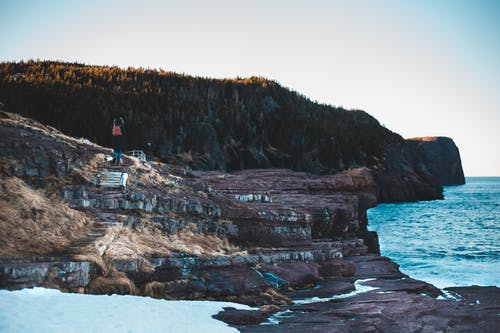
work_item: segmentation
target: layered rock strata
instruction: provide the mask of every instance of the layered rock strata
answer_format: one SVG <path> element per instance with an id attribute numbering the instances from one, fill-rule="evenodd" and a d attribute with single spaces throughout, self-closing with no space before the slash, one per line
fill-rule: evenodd
<path id="1" fill-rule="evenodd" d="M 312 248 L 292 250 L 269 251 L 252 254 L 213 257 L 178 254 L 169 258 L 143 258 L 114 260 L 113 265 L 115 270 L 124 274 L 132 288 L 122 289 L 121 293 L 134 294 L 164 298 L 188 298 L 192 299 L 207 298 L 223 299 L 230 298 L 241 298 L 248 302 L 259 305 L 273 300 L 261 295 L 267 290 L 284 290 L 291 287 L 298 288 L 317 282 L 323 276 L 352 276 L 354 272 L 353 268 L 342 260 L 344 254 L 357 255 L 365 255 L 367 250 L 360 239 L 332 242 L 317 242 Z M 0 288 L 15 289 L 40 286 L 55 287 L 64 290 L 92 293 L 116 293 L 117 285 L 112 279 L 103 279 L 101 267 L 92 262 L 85 261 L 81 262 L 61 261 L 62 258 L 37 258 L 42 262 L 22 262 L 23 258 L 2 258 L 0 265 Z"/>
<path id="2" fill-rule="evenodd" d="M 69 290 L 78 290 L 89 285 L 92 280 L 97 276 L 97 268 L 95 264 L 91 262 L 58 261 L 56 258 L 41 258 L 42 262 L 17 262 L 11 258 L 2 258 L 0 265 L 0 288 L 15 289 L 27 288 L 41 286 L 54 287 Z"/>
<path id="3" fill-rule="evenodd" d="M 237 224 L 240 235 L 239 241 L 249 244 L 284 247 L 310 245 L 312 239 L 342 237 L 353 235 L 366 230 L 367 223 L 366 210 L 376 205 L 375 186 L 369 170 L 365 168 L 361 168 L 328 176 L 317 176 L 300 172 L 276 169 L 270 170 L 247 170 L 228 174 L 218 173 L 200 173 L 200 179 L 207 185 L 206 189 L 220 205 L 222 217 L 233 221 Z"/>
<path id="4" fill-rule="evenodd" d="M 367 233 L 366 210 L 376 204 L 375 187 L 369 168 L 360 168 L 325 176 L 320 176 L 283 169 L 242 171 L 233 173 L 197 172 L 158 163 L 142 165 L 125 156 L 123 170 L 130 172 L 129 185 L 123 189 L 111 189 L 98 187 L 98 175 L 107 167 L 103 158 L 110 151 L 96 145 L 66 137 L 53 129 L 15 115 L 4 113 L 0 132 L 5 139 L 0 146 L 4 172 L 22 179 L 31 186 L 43 188 L 48 179 L 58 178 L 54 185 L 70 208 L 82 211 L 98 225 L 121 225 L 137 233 L 147 226 L 169 236 L 186 231 L 201 235 L 211 235 L 228 239 L 251 254 L 222 257 L 198 257 L 183 253 L 172 253 L 173 258 L 145 258 L 114 260 L 111 268 L 124 274 L 137 289 L 129 288 L 127 292 L 136 292 L 166 297 L 206 297 L 222 297 L 237 296 L 243 293 L 258 294 L 259 288 L 223 287 L 224 292 L 216 292 L 219 279 L 235 283 L 231 276 L 254 276 L 256 286 L 279 289 L 286 285 L 300 286 L 302 282 L 281 282 L 274 286 L 265 278 L 274 274 L 272 265 L 289 265 L 282 272 L 291 270 L 290 263 L 301 261 L 303 269 L 313 263 L 316 279 L 320 263 L 350 255 L 364 254 L 369 250 L 360 237 Z M 2 287 L 11 288 L 26 286 L 49 285 L 49 272 L 71 264 L 74 247 L 57 254 L 56 262 L 40 264 L 2 262 Z M 87 291 L 102 292 L 106 290 L 101 279 L 97 290 L 94 282 L 104 270 L 88 266 L 93 275 L 73 286 L 61 282 L 60 287 L 66 289 L 85 287 Z M 106 245 L 99 252 L 105 255 Z M 262 264 L 268 269 L 260 272 Z"/>

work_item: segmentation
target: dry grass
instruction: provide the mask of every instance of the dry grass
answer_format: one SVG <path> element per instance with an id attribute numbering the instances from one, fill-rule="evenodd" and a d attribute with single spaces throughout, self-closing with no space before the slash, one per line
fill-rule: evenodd
<path id="1" fill-rule="evenodd" d="M 0 178 L 0 256 L 9 256 L 48 255 L 63 253 L 71 242 L 84 237 L 91 220 L 82 213 L 72 209 L 55 195 L 51 195 L 41 190 L 33 190 L 17 177 Z"/>
<path id="2" fill-rule="evenodd" d="M 93 280 L 88 288 L 91 294 L 121 294 L 123 295 L 128 294 L 136 294 L 136 288 L 133 282 L 122 272 L 113 271 L 104 276 L 100 276 Z"/>
<path id="3" fill-rule="evenodd" d="M 134 181 L 141 182 L 148 185 L 153 185 L 170 186 L 174 184 L 174 182 L 178 180 L 178 177 L 172 176 L 168 178 L 163 177 L 157 170 L 148 163 L 145 164 L 136 158 L 128 157 L 133 163 L 129 168 L 130 177 L 133 177 Z"/>
<path id="4" fill-rule="evenodd" d="M 173 252 L 183 252 L 194 255 L 201 255 L 218 256 L 232 254 L 242 254 L 237 247 L 233 245 L 225 238 L 220 238 L 212 235 L 208 235 L 186 231 L 182 231 L 173 235 L 166 235 L 153 228 L 146 228 L 139 232 L 134 232 L 129 229 L 122 229 L 118 231 L 109 228 L 108 233 L 117 233 L 114 239 L 109 245 L 105 253 L 107 258 L 115 259 L 136 258 L 165 257 L 170 257 Z"/>

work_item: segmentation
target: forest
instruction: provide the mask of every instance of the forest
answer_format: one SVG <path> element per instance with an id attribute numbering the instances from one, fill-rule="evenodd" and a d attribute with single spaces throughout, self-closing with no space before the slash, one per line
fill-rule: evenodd
<path id="1" fill-rule="evenodd" d="M 164 71 L 130 67 L 126 69 L 107 66 L 93 66 L 75 63 L 30 61 L 0 63 L 0 99 L 6 111 L 22 114 L 52 126 L 71 136 L 82 137 L 105 146 L 110 146 L 112 121 L 117 115 L 125 118 L 127 148 L 144 150 L 150 159 L 157 159 L 167 162 L 188 165 L 194 169 L 225 170 L 278 167 L 323 174 L 360 166 L 375 166 L 390 146 L 404 144 L 404 140 L 398 135 L 381 126 L 377 120 L 365 112 L 316 103 L 306 97 L 275 82 L 261 77 L 226 79 L 215 79 L 196 77 Z"/>

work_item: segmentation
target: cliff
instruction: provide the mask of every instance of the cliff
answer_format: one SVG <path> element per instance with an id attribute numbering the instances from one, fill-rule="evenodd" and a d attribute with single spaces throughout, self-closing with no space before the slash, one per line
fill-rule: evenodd
<path id="1" fill-rule="evenodd" d="M 8 111 L 27 116 L 54 127 L 68 135 L 87 138 L 99 145 L 110 146 L 109 126 L 116 115 L 125 118 L 128 147 L 143 150 L 152 158 L 197 170 L 233 171 L 247 169 L 266 168 L 289 169 L 321 175 L 362 167 L 366 167 L 374 171 L 380 201 L 408 201 L 437 199 L 442 197 L 440 185 L 426 167 L 428 162 L 425 154 L 416 154 L 412 144 L 379 124 L 379 122 L 364 111 L 350 110 L 316 103 L 297 93 L 281 86 L 276 82 L 260 78 L 222 80 L 194 77 L 168 72 L 140 69 L 85 65 L 69 63 L 28 61 L 30 62 L 0 63 L 0 100 L 5 103 Z"/>
<path id="2" fill-rule="evenodd" d="M 258 297 L 265 290 L 273 287 L 263 276 L 275 265 L 283 265 L 290 260 L 327 262 L 351 255 L 378 251 L 376 236 L 367 231 L 366 209 L 376 205 L 375 184 L 369 170 L 362 168 L 321 176 L 283 169 L 263 170 L 247 170 L 231 173 L 193 171 L 157 162 L 144 163 L 128 156 L 124 157 L 124 167 L 115 168 L 104 159 L 111 151 L 87 141 L 68 137 L 52 128 L 14 114 L 0 112 L 0 135 L 4 138 L 0 144 L 2 185 L 0 225 L 0 254 L 4 262 L 0 276 L 0 286 L 14 288 L 51 283 L 72 290 L 84 287 L 87 292 L 105 292 L 119 287 L 134 293 L 159 296 L 159 291 L 150 288 L 162 286 L 162 297 L 237 297 L 241 292 L 237 284 L 242 275 L 250 274 L 258 285 L 247 288 L 248 297 Z M 108 170 L 129 173 L 128 187 L 118 189 L 99 186 L 99 177 Z M 220 278 L 235 290 L 222 292 L 206 281 L 216 281 Z M 308 263 L 303 266 L 317 270 L 321 265 Z M 110 272 L 122 273 L 118 283 Z M 61 276 L 55 279 L 50 273 L 58 270 Z M 269 265 L 263 270 L 255 271 L 260 265 Z M 294 270 L 299 263 L 283 270 Z M 31 261 L 46 261 L 41 266 Z M 292 285 L 307 283 L 300 279 Z M 234 270 L 240 272 L 231 277 Z"/>
<path id="3" fill-rule="evenodd" d="M 421 137 L 407 140 L 419 156 L 419 162 L 416 168 L 429 173 L 436 178 L 440 185 L 457 185 L 464 184 L 465 180 L 458 148 L 450 137 Z"/>

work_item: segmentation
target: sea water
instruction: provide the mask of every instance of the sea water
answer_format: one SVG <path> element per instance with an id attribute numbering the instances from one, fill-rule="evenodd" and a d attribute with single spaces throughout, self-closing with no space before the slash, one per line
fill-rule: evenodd
<path id="1" fill-rule="evenodd" d="M 368 211 L 369 229 L 378 232 L 381 250 L 381 254 L 387 256 L 400 265 L 400 269 L 411 277 L 429 282 L 439 287 L 476 285 L 487 286 L 500 286 L 500 177 L 467 177 L 465 185 L 444 187 L 444 200 L 440 200 L 410 203 L 382 204 Z"/>

